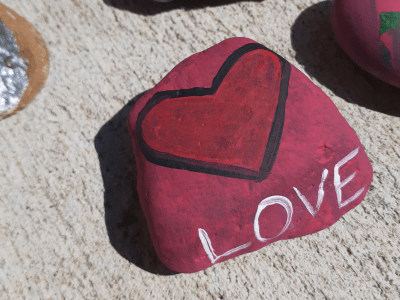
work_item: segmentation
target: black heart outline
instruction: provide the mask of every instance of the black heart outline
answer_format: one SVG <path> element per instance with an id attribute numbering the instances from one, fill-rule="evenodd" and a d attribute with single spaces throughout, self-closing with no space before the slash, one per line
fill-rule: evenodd
<path id="1" fill-rule="evenodd" d="M 288 91 L 291 68 L 290 64 L 283 58 L 263 45 L 255 43 L 249 43 L 235 50 L 225 61 L 217 73 L 213 80 L 211 88 L 194 87 L 196 88 L 157 92 L 148 101 L 138 115 L 136 123 L 136 133 L 140 149 L 147 160 L 154 164 L 166 167 L 228 177 L 253 180 L 260 182 L 266 179 L 271 171 L 278 152 L 284 124 L 286 100 L 288 95 Z M 260 169 L 256 171 L 240 167 L 216 163 L 211 163 L 198 160 L 181 157 L 168 153 L 156 151 L 149 146 L 144 139 L 142 132 L 142 123 L 149 112 L 158 104 L 168 99 L 183 97 L 213 95 L 218 89 L 224 78 L 237 61 L 246 54 L 252 51 L 261 49 L 268 51 L 276 55 L 279 59 L 281 66 L 281 76 L 279 97 L 264 156 Z"/>

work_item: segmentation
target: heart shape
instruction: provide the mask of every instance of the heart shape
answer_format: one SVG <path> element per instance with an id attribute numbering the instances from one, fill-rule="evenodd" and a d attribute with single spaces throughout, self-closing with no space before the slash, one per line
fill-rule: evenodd
<path id="1" fill-rule="evenodd" d="M 155 164 L 168 167 L 224 176 L 262 181 L 267 178 L 271 170 L 278 151 L 283 128 L 286 102 L 290 73 L 290 65 L 282 58 L 260 44 L 247 44 L 232 53 L 221 67 L 213 80 L 211 88 L 198 87 L 190 89 L 158 92 L 149 100 L 139 114 L 136 125 L 136 132 L 140 147 L 146 159 Z"/>

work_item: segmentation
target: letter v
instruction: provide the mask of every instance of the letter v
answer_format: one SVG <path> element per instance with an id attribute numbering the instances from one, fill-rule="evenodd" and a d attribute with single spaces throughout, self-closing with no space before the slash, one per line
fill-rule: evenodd
<path id="1" fill-rule="evenodd" d="M 306 198 L 297 188 L 293 187 L 298 196 L 302 202 L 303 202 L 307 209 L 314 218 L 317 218 L 317 215 L 321 205 L 323 201 L 324 193 L 323 186 L 328 174 L 328 170 L 326 169 L 325 169 L 322 174 L 321 182 L 319 186 L 317 203 L 315 209 L 312 206 Z"/>
<path id="2" fill-rule="evenodd" d="M 204 229 L 199 228 L 198 230 L 199 236 L 200 239 L 204 249 L 208 256 L 212 264 L 213 264 L 221 257 L 230 255 L 242 249 L 246 248 L 251 245 L 251 241 L 243 245 L 237 247 L 228 251 L 221 255 L 217 256 L 214 251 L 213 247 L 212 247 L 210 239 L 207 233 Z"/>

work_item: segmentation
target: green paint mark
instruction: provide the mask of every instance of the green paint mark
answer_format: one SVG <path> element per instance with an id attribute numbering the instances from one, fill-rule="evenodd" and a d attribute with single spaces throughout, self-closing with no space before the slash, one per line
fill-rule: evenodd
<path id="1" fill-rule="evenodd" d="M 385 13 L 381 13 L 380 16 L 380 35 L 381 35 L 389 30 L 395 28 L 399 23 L 400 25 L 400 12 L 389 12 Z"/>

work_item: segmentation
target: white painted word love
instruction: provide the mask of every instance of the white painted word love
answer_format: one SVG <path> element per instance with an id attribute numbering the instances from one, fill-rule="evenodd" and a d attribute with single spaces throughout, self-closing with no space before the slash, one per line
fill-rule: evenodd
<path id="1" fill-rule="evenodd" d="M 285 232 L 291 223 L 293 212 L 293 207 L 291 202 L 287 197 L 276 195 L 264 199 L 259 203 L 254 221 L 254 233 L 256 238 L 261 242 L 265 242 L 281 235 Z M 263 238 L 260 233 L 259 224 L 259 218 L 261 213 L 265 208 L 275 204 L 279 204 L 286 210 L 287 218 L 285 225 L 281 231 L 276 236 L 269 238 Z M 356 172 L 352 173 L 349 177 L 342 181 L 339 174 L 339 169 L 345 164 L 356 156 L 359 151 L 359 146 L 355 149 L 337 163 L 334 168 L 334 185 L 339 208 L 341 209 L 355 200 L 363 193 L 365 186 L 359 190 L 353 196 L 342 202 L 342 188 L 355 178 Z M 220 255 L 216 255 L 207 232 L 203 229 L 199 228 L 198 231 L 199 237 L 204 249 L 212 264 L 214 264 L 219 258 L 230 255 L 250 246 L 251 242 L 242 245 L 228 251 Z M 314 208 L 303 194 L 295 187 L 293 188 L 298 196 L 312 216 L 316 219 L 324 197 L 324 184 L 328 174 L 328 170 L 324 169 L 318 191 L 317 205 Z"/>

